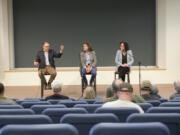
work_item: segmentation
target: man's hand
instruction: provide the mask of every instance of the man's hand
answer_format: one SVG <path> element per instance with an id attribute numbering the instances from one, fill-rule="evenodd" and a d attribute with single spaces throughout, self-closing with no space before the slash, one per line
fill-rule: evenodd
<path id="1" fill-rule="evenodd" d="M 62 53 L 64 49 L 64 45 L 60 45 L 60 53 Z"/>
<path id="2" fill-rule="evenodd" d="M 34 66 L 38 66 L 39 64 L 39 62 L 34 61 Z"/>

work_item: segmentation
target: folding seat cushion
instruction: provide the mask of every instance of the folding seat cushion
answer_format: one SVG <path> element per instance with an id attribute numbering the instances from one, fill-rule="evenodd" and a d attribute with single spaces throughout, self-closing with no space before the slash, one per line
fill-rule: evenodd
<path id="1" fill-rule="evenodd" d="M 86 109 L 82 108 L 50 108 L 46 109 L 41 113 L 44 114 L 50 117 L 53 121 L 53 123 L 59 123 L 62 116 L 69 113 L 78 113 L 83 114 L 88 113 Z"/>
<path id="2" fill-rule="evenodd" d="M 70 108 L 71 107 L 72 107 L 77 104 L 87 104 L 87 102 L 85 101 L 71 101 L 63 100 L 65 101 L 62 100 L 57 103 L 59 104 L 63 104 Z"/>
<path id="3" fill-rule="evenodd" d="M 66 106 L 62 104 L 57 104 L 59 105 L 35 105 L 31 106 L 31 109 L 37 114 L 41 114 L 43 110 L 47 109 L 48 108 L 66 108 Z"/>
<path id="4" fill-rule="evenodd" d="M 26 102 L 22 102 L 21 105 L 25 108 L 29 108 L 33 105 L 50 105 L 50 102 L 46 101 L 38 101 L 36 102 L 32 101 L 28 101 Z"/>
<path id="5" fill-rule="evenodd" d="M 149 108 L 147 111 L 147 113 L 180 113 L 180 107 L 151 107 L 153 108 Z"/>
<path id="6" fill-rule="evenodd" d="M 169 130 L 164 124 L 160 123 L 145 123 L 147 124 L 141 123 L 101 123 L 96 125 L 92 128 L 91 129 L 89 135 L 170 135 L 169 132 Z"/>
<path id="7" fill-rule="evenodd" d="M 180 114 L 176 113 L 147 113 L 143 114 L 133 114 L 128 117 L 127 122 L 132 123 L 132 122 L 134 123 L 141 122 L 139 123 L 145 122 L 143 123 L 152 122 L 159 122 L 163 123 L 169 128 L 170 132 L 171 135 L 180 135 Z"/>
<path id="8" fill-rule="evenodd" d="M 26 115 L 24 114 L 28 115 L 35 114 L 35 112 L 33 110 L 29 109 L 0 109 L 0 115 Z"/>
<path id="9" fill-rule="evenodd" d="M 90 113 L 94 113 L 94 111 L 98 108 L 102 106 L 102 104 L 77 104 L 73 107 L 76 108 L 84 108 Z"/>
<path id="10" fill-rule="evenodd" d="M 127 118 L 130 114 L 136 113 L 140 113 L 138 112 L 140 111 L 135 108 L 96 108 L 98 109 L 94 112 L 97 113 L 113 113 L 114 114 L 119 118 L 120 122 L 125 122 Z"/>
<path id="11" fill-rule="evenodd" d="M 115 123 L 119 122 L 119 120 L 117 116 L 113 114 L 111 114 L 105 113 L 107 114 L 67 114 L 62 117 L 60 122 L 62 123 L 66 123 L 74 125 L 78 130 L 80 135 L 88 135 L 91 128 L 93 126 L 98 123 L 107 122 Z"/>
<path id="12" fill-rule="evenodd" d="M 52 123 L 52 121 L 48 116 L 44 115 L 0 115 L 0 128 L 6 125 L 13 124 L 48 124 Z"/>
<path id="13" fill-rule="evenodd" d="M 78 135 L 78 131 L 77 130 L 74 126 L 67 124 L 45 124 L 41 125 L 8 125 L 2 128 L 1 131 L 1 135 Z"/>

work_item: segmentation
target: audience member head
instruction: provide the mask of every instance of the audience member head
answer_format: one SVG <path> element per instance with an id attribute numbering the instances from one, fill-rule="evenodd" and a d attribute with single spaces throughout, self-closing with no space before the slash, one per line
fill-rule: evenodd
<path id="1" fill-rule="evenodd" d="M 1 82 L 0 84 L 0 96 L 3 96 L 4 94 L 4 86 Z"/>
<path id="2" fill-rule="evenodd" d="M 117 93 L 118 98 L 123 100 L 132 101 L 133 93 L 133 89 L 132 85 L 131 85 L 128 83 L 124 83 L 120 84 L 119 88 L 118 88 L 116 93 Z"/>
<path id="3" fill-rule="evenodd" d="M 142 96 L 144 94 L 150 94 L 152 91 L 152 85 L 150 81 L 148 80 L 144 80 L 141 85 L 141 92 Z"/>
<path id="4" fill-rule="evenodd" d="M 51 85 L 52 89 L 55 94 L 57 94 L 61 93 L 62 89 L 62 82 L 58 80 L 54 80 Z"/>
<path id="5" fill-rule="evenodd" d="M 43 50 L 44 52 L 48 52 L 50 48 L 50 43 L 46 41 L 44 42 L 43 43 Z"/>
<path id="6" fill-rule="evenodd" d="M 94 87 L 89 87 L 91 86 L 87 87 L 86 88 L 84 91 L 83 98 L 86 99 L 93 99 L 97 96 L 95 96 L 95 92 L 93 88 Z"/>
<path id="7" fill-rule="evenodd" d="M 158 94 L 159 92 L 158 88 L 156 84 L 152 84 L 152 89 L 151 94 Z"/>
<path id="8" fill-rule="evenodd" d="M 115 94 L 118 89 L 119 89 L 121 83 L 122 85 L 123 81 L 121 79 L 117 79 L 113 81 L 112 84 L 112 89 Z"/>
<path id="9" fill-rule="evenodd" d="M 113 90 L 112 89 L 112 85 L 109 85 L 106 90 L 106 98 L 109 98 L 113 96 L 114 94 Z"/>
<path id="10" fill-rule="evenodd" d="M 179 93 L 180 93 L 180 80 L 176 80 L 174 83 L 175 90 Z"/>

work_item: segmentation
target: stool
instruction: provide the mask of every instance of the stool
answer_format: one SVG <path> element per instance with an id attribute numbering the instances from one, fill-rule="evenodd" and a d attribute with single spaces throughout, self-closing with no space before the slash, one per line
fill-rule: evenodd
<path id="1" fill-rule="evenodd" d="M 127 80 L 129 84 L 130 82 L 130 74 L 129 76 L 130 72 L 127 72 L 126 74 L 127 76 Z M 120 74 L 117 70 L 114 74 L 114 78 L 116 81 L 117 77 L 116 76 Z"/>
<path id="2" fill-rule="evenodd" d="M 41 79 L 41 98 L 43 98 L 44 94 L 44 89 L 43 85 L 44 85 Z M 45 75 L 50 75 L 50 74 L 46 72 L 46 73 L 40 75 L 42 75 L 47 76 Z"/>
<path id="3" fill-rule="evenodd" d="M 82 95 L 83 97 L 83 93 L 85 88 L 85 84 L 83 79 L 81 75 L 81 81 L 82 91 Z M 95 93 L 96 95 L 96 76 L 94 79 L 93 86 Z M 91 73 L 86 73 L 86 75 L 91 75 Z"/>

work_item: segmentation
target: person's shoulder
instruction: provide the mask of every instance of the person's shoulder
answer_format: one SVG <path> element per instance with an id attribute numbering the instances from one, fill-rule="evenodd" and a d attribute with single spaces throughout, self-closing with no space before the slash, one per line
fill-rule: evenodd
<path id="1" fill-rule="evenodd" d="M 119 101 L 117 100 L 115 101 L 110 101 L 105 103 L 102 107 L 110 107 L 114 104 L 117 104 L 115 103 Z"/>
<path id="2" fill-rule="evenodd" d="M 132 50 L 128 50 L 127 53 L 132 54 Z"/>
<path id="3" fill-rule="evenodd" d="M 64 95 L 62 95 L 60 96 L 64 99 L 69 99 L 69 97 Z"/>
<path id="4" fill-rule="evenodd" d="M 94 50 L 90 52 L 93 54 L 97 54 L 96 53 Z"/>
<path id="5" fill-rule="evenodd" d="M 118 48 L 117 53 L 121 53 L 121 50 L 119 49 Z"/>
<path id="6" fill-rule="evenodd" d="M 83 50 L 81 53 L 80 51 L 80 54 L 81 56 L 85 54 Z"/>

